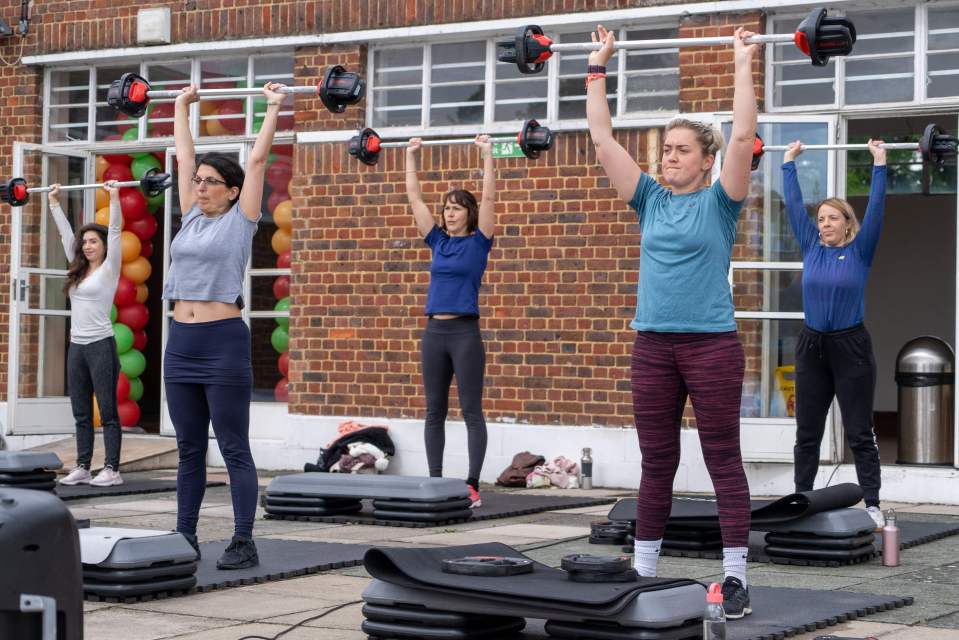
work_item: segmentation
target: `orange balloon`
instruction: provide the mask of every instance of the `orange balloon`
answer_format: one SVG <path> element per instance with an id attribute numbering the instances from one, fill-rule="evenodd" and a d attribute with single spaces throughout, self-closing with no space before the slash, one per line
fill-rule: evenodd
<path id="1" fill-rule="evenodd" d="M 95 215 L 95 222 L 104 226 L 109 226 L 109 207 L 98 209 Z M 121 229 L 126 225 L 123 219 L 121 213 Z"/>
<path id="2" fill-rule="evenodd" d="M 281 228 L 278 228 L 274 233 L 271 240 L 271 245 L 275 254 L 282 254 L 291 249 L 291 236 L 288 232 Z"/>
<path id="3" fill-rule="evenodd" d="M 93 428 L 101 428 L 101 418 L 99 409 L 95 394 L 93 397 Z"/>
<path id="4" fill-rule="evenodd" d="M 291 200 L 286 200 L 277 204 L 272 214 L 277 227 L 289 233 L 292 231 L 292 208 L 293 204 Z"/>
<path id="5" fill-rule="evenodd" d="M 130 262 L 140 256 L 141 248 L 141 243 L 139 238 L 133 233 L 129 231 L 123 231 L 121 234 L 121 243 L 122 263 Z"/>
<path id="6" fill-rule="evenodd" d="M 149 293 L 148 288 L 145 284 L 136 284 L 136 302 L 143 304 L 147 301 Z"/>
<path id="7" fill-rule="evenodd" d="M 96 157 L 95 163 L 96 171 L 96 179 L 98 182 L 102 180 L 102 176 L 105 171 L 110 165 L 109 161 L 105 157 L 101 155 Z"/>
<path id="8" fill-rule="evenodd" d="M 109 196 L 108 192 L 104 189 L 96 189 L 96 211 L 104 208 L 109 207 Z M 98 180 L 102 179 L 99 175 Z"/>
<path id="9" fill-rule="evenodd" d="M 149 261 L 142 256 L 138 256 L 137 258 L 129 262 L 123 264 L 121 268 L 121 275 L 127 278 L 137 285 L 142 284 L 150 277 L 152 271 L 152 267 Z"/>
<path id="10" fill-rule="evenodd" d="M 216 112 L 218 107 L 218 103 L 214 101 L 204 100 L 199 101 L 199 105 L 201 115 L 211 115 Z"/>

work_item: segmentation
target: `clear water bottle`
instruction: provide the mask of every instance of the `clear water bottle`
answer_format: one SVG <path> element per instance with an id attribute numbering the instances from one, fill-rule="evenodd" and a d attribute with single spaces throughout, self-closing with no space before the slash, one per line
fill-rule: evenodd
<path id="1" fill-rule="evenodd" d="M 723 597 L 720 583 L 712 583 L 708 590 L 706 600 L 706 605 L 703 617 L 703 640 L 726 640 L 726 618 L 723 603 Z"/>

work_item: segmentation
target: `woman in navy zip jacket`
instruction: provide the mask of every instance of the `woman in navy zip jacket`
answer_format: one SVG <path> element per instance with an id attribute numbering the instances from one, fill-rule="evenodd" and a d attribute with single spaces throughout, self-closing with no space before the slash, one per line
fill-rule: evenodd
<path id="1" fill-rule="evenodd" d="M 794 160 L 803 150 L 799 140 L 789 145 L 782 168 L 786 212 L 801 249 L 803 260 L 803 300 L 805 319 L 796 347 L 796 405 L 797 433 L 794 451 L 796 492 L 811 490 L 818 470 L 819 453 L 829 407 L 834 396 L 838 399 L 848 444 L 853 453 L 858 480 L 863 490 L 867 510 L 878 528 L 884 524 L 879 506 L 880 462 L 872 421 L 876 368 L 870 336 L 863 324 L 865 287 L 882 226 L 886 182 L 886 154 L 879 140 L 869 140 L 869 149 L 874 159 L 869 199 L 862 226 L 857 220 L 853 208 L 845 200 L 829 198 L 818 205 L 815 224 L 811 221 L 804 206 Z"/>

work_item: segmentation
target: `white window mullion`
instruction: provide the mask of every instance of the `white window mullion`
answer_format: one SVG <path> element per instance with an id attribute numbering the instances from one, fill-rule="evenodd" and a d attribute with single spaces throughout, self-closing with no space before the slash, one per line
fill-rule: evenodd
<path id="1" fill-rule="evenodd" d="M 89 67 L 88 70 L 88 127 L 88 134 L 87 141 L 91 142 L 96 140 L 96 112 L 97 76 L 96 67 Z"/>
<path id="2" fill-rule="evenodd" d="M 431 80 L 431 45 L 424 45 L 424 49 L 422 58 L 423 62 L 422 78 L 423 78 L 421 125 L 424 130 L 428 129 L 430 124 Z"/>
<path id="3" fill-rule="evenodd" d="M 496 49 L 494 39 L 486 39 L 485 70 L 485 97 L 484 106 L 483 129 L 488 128 L 494 121 L 496 95 L 495 89 L 496 89 L 495 75 L 496 67 Z"/>
<path id="4" fill-rule="evenodd" d="M 916 6 L 916 31 L 917 35 L 915 43 L 916 62 L 914 64 L 915 76 L 914 97 L 917 102 L 924 103 L 927 97 L 928 77 L 928 48 L 929 32 L 927 4 L 921 4 Z"/>
<path id="5" fill-rule="evenodd" d="M 373 121 L 374 91 L 374 85 L 373 81 L 376 71 L 374 64 L 375 56 L 373 47 L 367 47 L 367 87 L 365 99 L 365 114 L 366 112 L 365 126 L 368 127 L 372 125 Z"/>
<path id="6" fill-rule="evenodd" d="M 558 122 L 560 113 L 559 106 L 559 65 L 557 59 L 553 59 L 546 65 L 547 79 L 547 121 L 551 123 Z M 557 35 L 554 41 L 558 43 L 561 42 L 561 37 Z"/>
<path id="7" fill-rule="evenodd" d="M 44 67 L 44 79 L 42 119 L 42 126 L 41 139 L 43 145 L 49 143 L 48 136 L 48 132 L 50 120 L 50 115 L 52 72 L 51 67 Z"/>
<path id="8" fill-rule="evenodd" d="M 625 101 L 626 95 L 625 91 L 626 81 L 626 74 L 627 52 L 624 48 L 616 52 L 618 64 L 616 75 L 617 79 L 617 87 L 616 92 L 617 106 L 615 116 L 617 118 L 621 118 L 625 112 Z M 627 32 L 625 28 L 621 28 L 618 32 L 617 36 L 620 41 L 626 40 L 626 34 Z"/>

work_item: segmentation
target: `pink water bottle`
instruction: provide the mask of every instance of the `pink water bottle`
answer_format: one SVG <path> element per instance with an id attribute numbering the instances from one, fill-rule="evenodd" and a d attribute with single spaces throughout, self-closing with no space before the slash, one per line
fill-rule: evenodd
<path id="1" fill-rule="evenodd" d="M 896 517 L 893 509 L 888 509 L 885 515 L 885 524 L 882 530 L 882 539 L 883 553 L 882 557 L 884 566 L 894 567 L 899 566 L 900 562 L 899 556 L 900 546 L 900 530 L 896 523 Z"/>

